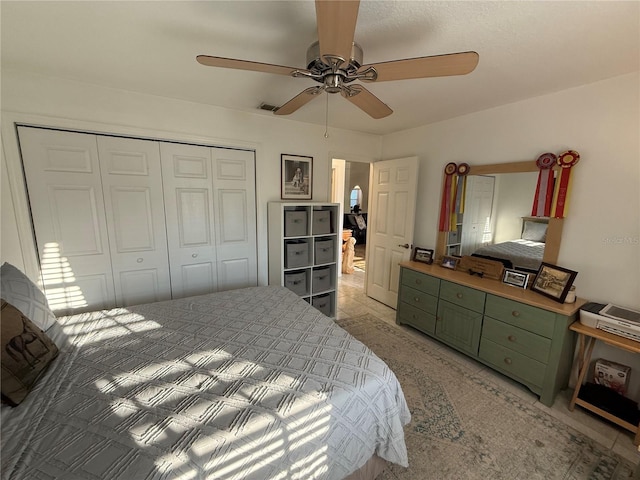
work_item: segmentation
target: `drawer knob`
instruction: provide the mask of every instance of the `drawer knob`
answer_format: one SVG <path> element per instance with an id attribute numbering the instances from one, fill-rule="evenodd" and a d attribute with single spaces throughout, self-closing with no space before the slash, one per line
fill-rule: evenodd
<path id="1" fill-rule="evenodd" d="M 507 337 L 509 341 L 514 342 L 516 342 L 517 339 L 516 338 L 514 335 L 510 335 Z"/>
<path id="2" fill-rule="evenodd" d="M 414 300 L 415 302 L 419 302 L 420 301 L 419 297 L 415 297 Z"/>
<path id="3" fill-rule="evenodd" d="M 415 314 L 413 314 L 412 317 L 414 320 L 417 320 L 417 315 Z"/>
<path id="4" fill-rule="evenodd" d="M 519 311 L 512 311 L 512 316 L 517 317 L 521 314 L 520 313 Z"/>
<path id="5" fill-rule="evenodd" d="M 463 298 L 463 294 L 461 293 L 457 293 L 456 296 L 458 299 L 462 299 Z"/>
<path id="6" fill-rule="evenodd" d="M 416 279 L 415 281 L 416 285 L 417 283 L 418 285 L 422 283 L 423 282 L 419 279 Z"/>
<path id="7" fill-rule="evenodd" d="M 508 357 L 507 356 L 504 360 L 504 363 L 508 365 L 511 365 L 512 363 L 512 359 Z"/>

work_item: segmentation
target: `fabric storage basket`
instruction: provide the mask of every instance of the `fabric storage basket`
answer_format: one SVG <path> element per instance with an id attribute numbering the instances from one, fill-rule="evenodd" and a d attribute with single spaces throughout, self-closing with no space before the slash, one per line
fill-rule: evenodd
<path id="1" fill-rule="evenodd" d="M 294 268 L 308 266 L 309 264 L 309 243 L 305 241 L 288 241 L 285 243 L 286 249 L 286 268 Z"/>
<path id="2" fill-rule="evenodd" d="M 314 270 L 312 276 L 312 286 L 313 292 L 319 292 L 329 290 L 331 287 L 331 271 L 330 267 L 326 267 Z"/>
<path id="3" fill-rule="evenodd" d="M 327 295 L 322 295 L 313 297 L 312 302 L 312 306 L 314 307 L 327 316 L 331 316 L 331 297 L 328 293 Z"/>
<path id="4" fill-rule="evenodd" d="M 298 295 L 302 296 L 307 294 L 307 276 L 305 271 L 300 272 L 289 272 L 284 274 L 285 282 L 285 286 L 292 291 Z"/>
<path id="5" fill-rule="evenodd" d="M 286 237 L 301 236 L 306 236 L 308 227 L 308 216 L 307 211 L 300 211 L 286 210 L 284 213 L 284 233 Z"/>
<path id="6" fill-rule="evenodd" d="M 315 245 L 315 264 L 331 263 L 331 262 L 335 261 L 334 248 L 334 241 L 330 239 L 328 240 L 316 240 Z"/>
<path id="7" fill-rule="evenodd" d="M 331 212 L 328 210 L 314 210 L 312 213 L 312 234 L 316 235 L 331 234 Z"/>

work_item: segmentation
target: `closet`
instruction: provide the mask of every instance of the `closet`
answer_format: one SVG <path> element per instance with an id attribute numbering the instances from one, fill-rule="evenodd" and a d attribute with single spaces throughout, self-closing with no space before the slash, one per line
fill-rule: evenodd
<path id="1" fill-rule="evenodd" d="M 131 305 L 248 286 L 257 285 L 257 262 L 254 152 L 249 151 L 20 126 L 18 132 L 34 231 L 46 294 L 52 308 L 58 314 Z"/>

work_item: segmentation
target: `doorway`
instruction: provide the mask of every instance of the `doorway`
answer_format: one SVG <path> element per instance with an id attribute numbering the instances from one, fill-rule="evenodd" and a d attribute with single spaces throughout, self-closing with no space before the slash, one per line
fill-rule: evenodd
<path id="1" fill-rule="evenodd" d="M 343 231 L 351 231 L 351 236 L 355 239 L 353 263 L 353 273 L 342 273 L 351 284 L 355 281 L 364 289 L 364 279 L 366 268 L 366 244 L 368 217 L 370 163 L 364 162 L 341 160 L 334 159 L 332 163 L 332 200 L 341 204 L 343 213 L 342 224 Z"/>

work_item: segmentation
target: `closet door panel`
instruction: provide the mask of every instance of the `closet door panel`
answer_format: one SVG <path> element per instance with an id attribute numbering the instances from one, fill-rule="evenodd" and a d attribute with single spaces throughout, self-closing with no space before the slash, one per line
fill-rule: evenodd
<path id="1" fill-rule="evenodd" d="M 168 244 L 173 298 L 216 292 L 218 282 L 215 240 L 215 227 L 213 209 L 213 183 L 211 165 L 211 152 L 209 147 L 177 144 L 161 142 L 161 152 Z"/>
<path id="2" fill-rule="evenodd" d="M 159 142 L 135 139 L 98 136 L 98 149 L 101 165 L 101 174 L 105 199 L 105 207 L 109 236 L 117 303 L 122 306 L 171 299 L 171 288 L 169 271 L 165 216 L 163 200 Z"/>
<path id="3" fill-rule="evenodd" d="M 112 307 L 116 305 L 114 282 L 112 275 L 111 262 L 96 139 L 95 135 L 19 126 L 18 132 L 34 230 L 41 267 L 44 289 L 50 306 L 57 315 Z"/>
<path id="4" fill-rule="evenodd" d="M 254 152 L 211 147 L 213 161 L 214 211 L 216 223 L 216 239 L 219 280 L 219 291 L 242 287 L 257 285 L 257 251 L 256 228 L 255 183 L 255 167 Z"/>

